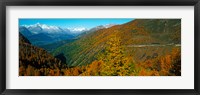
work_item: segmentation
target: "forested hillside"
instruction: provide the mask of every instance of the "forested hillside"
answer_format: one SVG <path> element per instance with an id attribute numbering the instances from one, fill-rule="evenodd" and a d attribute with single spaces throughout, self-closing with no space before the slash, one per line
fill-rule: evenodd
<path id="1" fill-rule="evenodd" d="M 77 39 L 73 40 L 65 40 L 59 41 L 55 43 L 47 44 L 42 46 L 43 48 L 34 46 L 23 34 L 19 33 L 19 75 L 22 76 L 180 76 L 181 74 L 181 19 L 136 19 L 132 21 L 124 24 L 119 25 L 115 25 L 111 27 L 107 28 L 103 28 L 92 31 L 85 32 L 79 35 Z"/>
<path id="2" fill-rule="evenodd" d="M 61 75 L 61 71 L 60 73 L 61 68 L 65 68 L 68 67 L 64 64 L 62 64 L 60 60 L 55 58 L 45 50 L 41 48 L 36 47 L 32 45 L 31 44 L 20 32 L 19 34 L 19 67 L 19 75 L 22 76 L 35 76 L 57 75 Z"/>
<path id="3" fill-rule="evenodd" d="M 168 52 L 172 52 L 171 51 L 174 46 L 174 44 L 180 44 L 181 42 L 181 20 L 179 19 L 137 19 L 122 25 L 117 25 L 106 29 L 102 29 L 83 36 L 80 39 L 68 44 L 66 44 L 58 48 L 54 51 L 51 53 L 55 56 L 61 54 L 59 53 L 63 53 L 66 58 L 66 63 L 67 61 L 68 66 L 79 66 L 88 64 L 97 59 L 97 55 L 103 51 L 106 46 L 106 43 L 113 35 L 119 37 L 122 45 L 125 49 L 124 53 L 128 56 L 132 56 L 136 62 L 142 62 L 150 57 L 157 55 L 158 56 L 164 55 Z M 162 45 L 169 45 L 165 47 L 159 46 L 155 47 L 151 47 L 135 48 L 135 45 L 153 45 L 151 44 Z"/>

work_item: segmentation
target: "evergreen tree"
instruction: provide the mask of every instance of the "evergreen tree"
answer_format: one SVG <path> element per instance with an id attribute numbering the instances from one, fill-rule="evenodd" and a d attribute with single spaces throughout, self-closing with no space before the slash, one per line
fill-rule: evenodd
<path id="1" fill-rule="evenodd" d="M 133 64 L 130 64 L 130 62 L 128 58 L 124 56 L 124 52 L 120 38 L 116 36 L 112 36 L 110 40 L 106 43 L 107 45 L 106 50 L 105 48 L 105 52 L 102 56 L 101 54 L 100 60 L 103 60 L 104 61 L 104 65 L 103 63 L 100 71 L 101 75 L 106 76 L 117 76 L 128 75 L 133 67 Z"/>

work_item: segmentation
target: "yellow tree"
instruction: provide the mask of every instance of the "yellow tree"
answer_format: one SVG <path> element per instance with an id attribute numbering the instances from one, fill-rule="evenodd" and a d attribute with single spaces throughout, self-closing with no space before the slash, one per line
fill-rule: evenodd
<path id="1" fill-rule="evenodd" d="M 104 76 L 116 76 L 129 75 L 133 67 L 133 64 L 130 64 L 130 62 L 128 58 L 124 56 L 124 52 L 123 50 L 122 43 L 119 37 L 113 35 L 110 40 L 105 44 L 108 46 L 106 46 L 104 54 L 101 55 L 100 60 L 103 60 L 104 62 L 104 64 L 102 64 L 100 74 Z"/>

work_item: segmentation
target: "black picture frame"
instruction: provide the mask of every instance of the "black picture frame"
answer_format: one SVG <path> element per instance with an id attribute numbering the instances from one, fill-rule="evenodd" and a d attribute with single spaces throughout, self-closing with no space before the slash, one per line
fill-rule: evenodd
<path id="1" fill-rule="evenodd" d="M 76 95 L 80 94 L 87 95 L 91 95 L 95 94 L 100 95 L 102 94 L 107 95 L 115 94 L 116 95 L 144 95 L 148 94 L 155 95 L 163 95 L 161 94 L 170 95 L 200 95 L 200 68 L 199 61 L 200 63 L 200 58 L 198 58 L 200 53 L 199 49 L 200 45 L 200 35 L 199 30 L 200 24 L 200 1 L 198 0 L 0 0 L 0 53 L 0 94 L 13 95 L 11 94 L 18 95 L 36 94 L 41 95 L 45 94 L 52 95 L 65 95 L 69 94 Z M 58 89 L 50 89 L 52 90 L 44 89 L 30 89 L 26 90 L 18 89 L 6 89 L 6 6 L 76 6 L 74 5 L 79 6 L 194 6 L 194 19 L 195 39 L 194 37 L 195 45 L 195 61 L 194 66 L 195 64 L 194 77 L 194 89 L 141 89 L 137 90 L 131 89 L 69 89 L 64 90 Z"/>

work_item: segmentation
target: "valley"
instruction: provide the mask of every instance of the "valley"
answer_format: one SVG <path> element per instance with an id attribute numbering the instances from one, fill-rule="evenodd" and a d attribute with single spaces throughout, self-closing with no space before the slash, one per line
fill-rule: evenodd
<path id="1" fill-rule="evenodd" d="M 70 30 L 66 30 L 59 27 L 47 26 L 40 24 L 32 25 L 32 27 L 28 26 L 21 26 L 19 30 L 20 32 L 29 42 L 28 44 L 31 44 L 40 50 L 43 49 L 47 55 L 52 56 L 56 62 L 41 61 L 38 66 L 32 65 L 40 74 L 42 73 L 42 68 L 49 68 L 49 72 L 53 69 L 52 74 L 44 74 L 47 75 L 54 75 L 59 72 L 60 73 L 56 75 L 68 75 L 95 76 L 93 75 L 102 76 L 150 76 L 155 75 L 168 76 L 180 76 L 181 74 L 181 36 L 181 19 L 136 19 L 129 22 L 122 24 L 114 24 L 106 26 L 98 26 L 91 29 L 86 29 L 82 28 L 79 32 L 70 32 Z M 28 65 L 24 65 L 27 61 L 20 61 L 24 68 L 31 67 Z M 34 55 L 38 58 L 31 64 L 36 64 L 38 59 L 39 61 L 41 55 Z M 46 64 L 48 63 L 50 65 L 40 66 L 41 63 Z M 54 31 L 47 30 L 53 27 Z M 19 60 L 26 60 L 23 57 Z M 24 56 L 23 52 L 20 56 Z M 26 70 L 22 71 L 26 73 Z M 23 75 L 28 75 L 26 74 L 20 74 Z M 33 62 L 29 60 L 28 62 Z"/>

